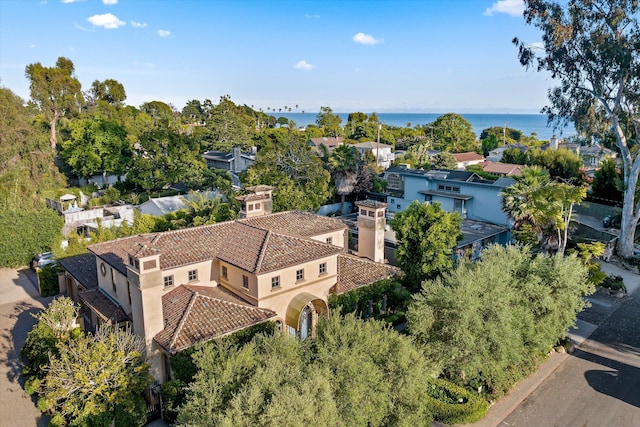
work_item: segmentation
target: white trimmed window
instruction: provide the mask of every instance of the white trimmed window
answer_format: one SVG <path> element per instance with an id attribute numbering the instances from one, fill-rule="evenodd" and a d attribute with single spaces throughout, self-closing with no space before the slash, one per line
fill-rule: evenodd
<path id="1" fill-rule="evenodd" d="M 327 239 L 326 237 L 326 243 L 328 244 L 332 244 L 332 237 L 328 237 Z"/>
<path id="2" fill-rule="evenodd" d="M 174 276 L 172 275 L 168 275 L 170 276 L 165 276 L 163 279 L 164 285 L 165 287 L 172 286 L 173 286 L 174 282 Z"/>
<path id="3" fill-rule="evenodd" d="M 298 282 L 304 280 L 304 269 L 300 269 L 296 271 L 296 281 Z"/>
<path id="4" fill-rule="evenodd" d="M 325 263 L 321 263 L 319 266 L 319 274 L 326 274 L 327 270 L 327 264 Z"/>
<path id="5" fill-rule="evenodd" d="M 190 282 L 198 280 L 198 273 L 197 268 L 196 270 L 192 270 L 188 272 L 188 281 Z"/>
<path id="6" fill-rule="evenodd" d="M 271 281 L 271 285 L 272 289 L 275 288 L 279 288 L 280 286 L 280 276 L 274 276 L 276 277 L 272 277 Z"/>

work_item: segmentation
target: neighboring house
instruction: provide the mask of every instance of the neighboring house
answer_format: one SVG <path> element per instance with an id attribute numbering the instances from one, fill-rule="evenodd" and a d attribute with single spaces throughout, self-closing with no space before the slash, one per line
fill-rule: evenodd
<path id="1" fill-rule="evenodd" d="M 232 152 L 214 151 L 207 151 L 202 155 L 210 169 L 216 169 L 228 171 L 231 175 L 233 180 L 233 185 L 240 187 L 239 175 L 244 172 L 255 163 L 255 160 L 257 151 L 256 147 L 252 147 L 250 152 L 246 153 L 242 153 L 240 147 L 233 147 Z"/>
<path id="2" fill-rule="evenodd" d="M 309 139 L 308 144 L 311 148 L 316 154 L 321 154 L 321 150 L 320 146 L 325 146 L 330 154 L 333 150 L 337 147 L 344 144 L 344 137 L 318 137 Z"/>
<path id="3" fill-rule="evenodd" d="M 484 172 L 490 173 L 494 175 L 503 176 L 519 176 L 522 174 L 522 170 L 525 166 L 521 165 L 504 163 L 486 161 L 480 164 Z"/>
<path id="4" fill-rule="evenodd" d="M 497 162 L 501 162 L 504 151 L 510 148 L 514 148 L 519 150 L 523 153 L 527 151 L 529 147 L 519 144 L 510 144 L 498 147 L 490 151 L 489 152 L 486 158 L 486 161 Z"/>
<path id="5" fill-rule="evenodd" d="M 502 201 L 500 193 L 503 189 L 515 182 L 512 178 L 501 178 L 495 181 L 484 179 L 472 172 L 456 170 L 432 170 L 428 171 L 411 169 L 404 167 L 389 168 L 385 173 L 387 184 L 389 212 L 393 213 L 403 211 L 414 201 L 438 202 L 445 211 L 460 213 L 463 219 L 468 219 L 487 222 L 510 227 L 510 222 L 506 213 L 502 212 Z"/>
<path id="6" fill-rule="evenodd" d="M 580 156 L 583 161 L 583 166 L 588 169 L 599 168 L 602 162 L 608 159 L 617 159 L 617 153 L 605 147 L 602 147 L 596 144 L 580 147 Z"/>
<path id="7" fill-rule="evenodd" d="M 188 193 L 184 195 L 169 196 L 156 198 L 152 198 L 137 206 L 137 208 L 141 213 L 156 216 L 163 216 L 169 213 L 188 208 L 185 202 L 185 199 L 190 200 L 199 197 L 198 192 L 196 194 Z M 210 200 L 220 195 L 215 191 L 207 191 L 202 193 L 206 199 Z"/>
<path id="8" fill-rule="evenodd" d="M 457 169 L 464 170 L 468 166 L 477 165 L 485 161 L 485 158 L 481 155 L 477 153 L 473 152 L 466 152 L 464 153 L 456 153 L 452 154 L 456 161 L 457 165 L 456 164 Z"/>
<path id="9" fill-rule="evenodd" d="M 46 198 L 46 206 L 54 210 L 64 218 L 64 224 L 62 232 L 63 236 L 67 235 L 74 232 L 84 233 L 89 228 L 97 228 L 97 222 L 100 220 L 102 224 L 117 225 L 125 220 L 131 224 L 133 221 L 133 206 L 128 204 L 114 206 L 102 207 L 97 207 L 90 209 L 86 209 L 79 207 L 75 195 L 71 194 L 65 194 L 57 200 Z"/>
<path id="10" fill-rule="evenodd" d="M 392 146 L 386 144 L 369 141 L 368 142 L 364 142 L 354 145 L 358 150 L 363 158 L 366 152 L 371 152 L 373 156 L 377 159 L 377 164 L 382 167 L 386 169 L 390 167 L 396 156 L 392 152 Z"/>
<path id="11" fill-rule="evenodd" d="M 414 200 L 428 203 L 437 202 L 446 212 L 457 212 L 461 215 L 463 240 L 459 242 L 454 255 L 456 259 L 462 256 L 474 259 L 479 258 L 482 249 L 491 243 L 506 244 L 511 240 L 510 230 L 513 224 L 502 208 L 501 190 L 515 183 L 515 179 L 504 177 L 494 181 L 484 179 L 472 172 L 456 170 L 432 170 L 428 171 L 411 169 L 402 166 L 390 168 L 385 172 L 388 193 L 387 198 L 388 208 L 390 215 L 404 211 Z M 386 242 L 393 247 L 397 244 L 394 232 L 391 230 L 386 233 Z"/>
<path id="12" fill-rule="evenodd" d="M 168 356 L 201 342 L 224 336 L 266 321 L 275 321 L 283 334 L 302 339 L 315 335 L 318 316 L 329 314 L 328 300 L 329 294 L 340 294 L 398 274 L 398 269 L 382 262 L 375 262 L 370 259 L 382 260 L 375 247 L 361 249 L 358 257 L 347 253 L 348 228 L 342 221 L 305 212 L 293 211 L 271 214 L 270 209 L 272 187 L 258 186 L 251 189 L 257 197 L 245 197 L 241 199 L 246 217 L 238 220 L 173 231 L 133 236 L 89 246 L 90 254 L 63 261 L 69 296 L 77 295 L 82 304 L 86 328 L 91 329 L 102 323 L 118 325 L 130 323 L 134 333 L 145 339 L 153 377 L 160 383 L 171 378 Z M 372 205 L 361 203 L 359 223 L 366 241 L 379 242 L 378 234 L 385 232 L 385 205 Z"/>

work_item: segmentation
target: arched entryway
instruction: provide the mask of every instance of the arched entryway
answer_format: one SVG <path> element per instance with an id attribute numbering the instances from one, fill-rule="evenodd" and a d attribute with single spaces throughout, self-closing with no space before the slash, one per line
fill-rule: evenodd
<path id="1" fill-rule="evenodd" d="M 309 337 L 315 337 L 318 320 L 319 315 L 328 316 L 328 306 L 324 300 L 308 293 L 303 293 L 298 295 L 292 300 L 287 309 L 286 319 L 287 330 L 290 336 L 294 336 L 300 339 L 305 339 Z"/>

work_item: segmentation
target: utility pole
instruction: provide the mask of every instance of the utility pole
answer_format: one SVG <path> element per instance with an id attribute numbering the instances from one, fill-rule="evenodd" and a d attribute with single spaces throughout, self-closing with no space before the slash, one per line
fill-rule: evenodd
<path id="1" fill-rule="evenodd" d="M 379 165 L 379 150 L 380 138 L 381 124 L 378 124 L 377 142 L 376 153 L 376 163 L 378 167 Z"/>

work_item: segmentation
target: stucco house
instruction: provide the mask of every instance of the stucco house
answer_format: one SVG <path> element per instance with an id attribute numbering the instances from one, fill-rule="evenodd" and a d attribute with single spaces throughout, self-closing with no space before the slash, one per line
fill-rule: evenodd
<path id="1" fill-rule="evenodd" d="M 327 147 L 328 152 L 331 152 L 337 147 L 344 144 L 344 137 L 317 137 L 315 138 L 310 138 L 308 142 L 309 147 L 317 154 L 320 154 L 321 146 Z"/>
<path id="2" fill-rule="evenodd" d="M 377 160 L 377 164 L 382 167 L 386 169 L 390 167 L 395 158 L 395 156 L 392 151 L 393 147 L 389 145 L 372 141 L 368 141 L 366 142 L 362 142 L 354 145 L 363 157 L 367 152 L 373 153 L 372 154 Z"/>
<path id="3" fill-rule="evenodd" d="M 520 176 L 522 173 L 522 169 L 526 166 L 522 165 L 505 163 L 486 161 L 480 164 L 484 172 L 490 173 L 494 175 L 503 176 Z"/>
<path id="4" fill-rule="evenodd" d="M 477 165 L 485 161 L 485 158 L 481 155 L 475 152 L 465 152 L 463 153 L 454 153 L 452 154 L 457 163 L 456 168 L 463 170 L 468 166 Z"/>
<path id="5" fill-rule="evenodd" d="M 219 151 L 207 151 L 202 156 L 210 169 L 226 170 L 232 177 L 233 185 L 240 187 L 239 173 L 240 174 L 244 172 L 255 163 L 257 148 L 252 146 L 250 152 L 242 152 L 240 147 L 233 147 L 231 152 Z"/>
<path id="6" fill-rule="evenodd" d="M 259 186 L 251 189 L 253 193 L 241 198 L 243 219 L 180 230 L 134 236 L 89 246 L 90 254 L 63 260 L 68 294 L 82 302 L 86 329 L 92 329 L 103 323 L 119 324 L 129 323 L 136 334 L 145 338 L 153 375 L 160 384 L 171 377 L 168 356 L 201 342 L 224 336 L 262 322 L 275 321 L 283 334 L 302 339 L 314 335 L 318 316 L 328 314 L 328 295 L 339 294 L 398 274 L 399 270 L 383 262 L 374 244 L 362 248 L 356 256 L 347 252 L 347 227 L 339 220 L 299 211 L 271 213 L 271 187 Z M 374 243 L 379 241 L 375 234 L 384 233 L 386 205 L 370 206 L 364 202 L 358 220 L 365 238 Z"/>

